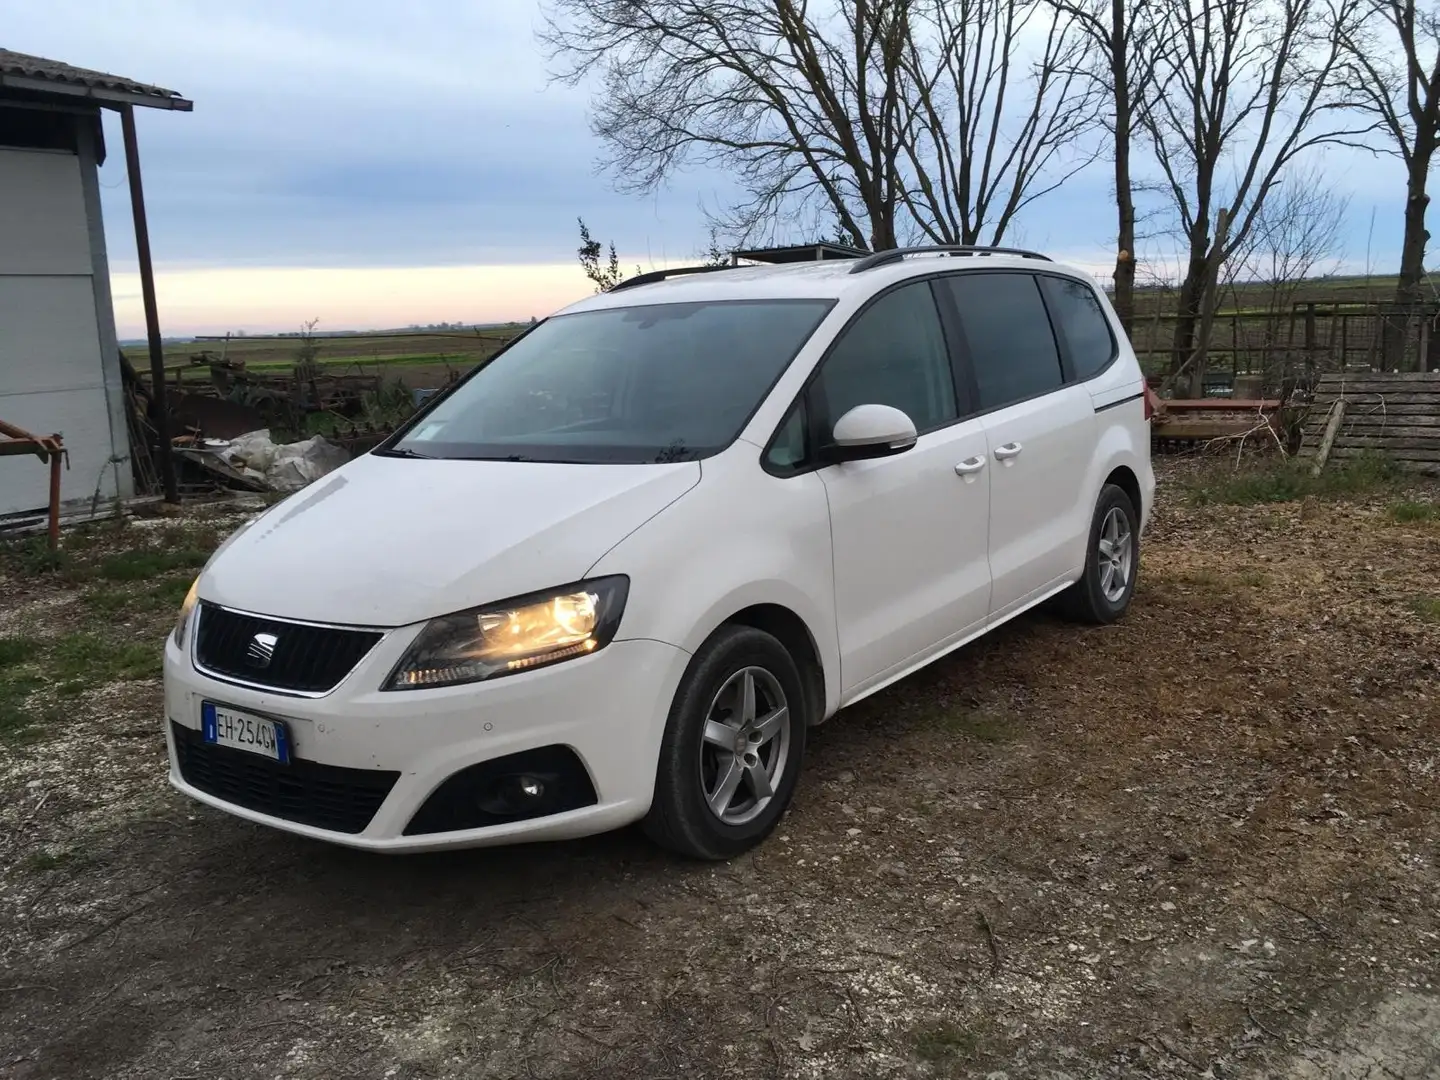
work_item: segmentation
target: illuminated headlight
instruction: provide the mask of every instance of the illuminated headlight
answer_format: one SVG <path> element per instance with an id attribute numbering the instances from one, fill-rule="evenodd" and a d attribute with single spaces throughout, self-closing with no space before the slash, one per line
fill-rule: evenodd
<path id="1" fill-rule="evenodd" d="M 434 619 L 426 626 L 384 685 L 385 690 L 422 689 L 483 680 L 527 670 L 593 653 L 608 644 L 617 630 L 628 589 L 628 577 L 616 576 L 588 581 Z"/>
<path id="2" fill-rule="evenodd" d="M 182 603 L 173 632 L 176 645 L 183 649 L 185 645 L 186 638 L 193 611 L 197 602 L 199 576 L 191 585 Z"/>

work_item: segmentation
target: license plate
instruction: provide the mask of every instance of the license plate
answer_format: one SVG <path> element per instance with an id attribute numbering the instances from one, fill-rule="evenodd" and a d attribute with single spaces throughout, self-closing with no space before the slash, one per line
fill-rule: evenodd
<path id="1" fill-rule="evenodd" d="M 206 743 L 257 754 L 285 764 L 290 762 L 290 749 L 288 735 L 284 723 L 256 716 L 210 702 L 202 702 L 202 738 Z"/>

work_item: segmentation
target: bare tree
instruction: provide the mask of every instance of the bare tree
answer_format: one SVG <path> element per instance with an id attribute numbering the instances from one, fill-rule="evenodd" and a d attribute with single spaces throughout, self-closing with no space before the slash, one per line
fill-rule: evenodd
<path id="1" fill-rule="evenodd" d="M 1337 271 L 1343 256 L 1342 232 L 1351 196 L 1334 191 L 1322 166 L 1292 167 L 1255 214 L 1250 231 L 1225 265 L 1225 275 L 1237 307 L 1255 307 L 1254 294 L 1260 294 L 1266 320 L 1260 349 L 1266 361 L 1279 343 L 1280 329 L 1306 280 Z"/>
<path id="2" fill-rule="evenodd" d="M 1070 157 L 1076 136 L 1094 121 L 1093 96 L 1079 72 L 1084 44 L 1070 16 L 1032 0 L 647 0 L 549 0 L 542 37 L 560 79 L 572 83 L 598 77 L 591 124 L 609 150 L 605 165 L 623 190 L 650 192 L 688 163 L 721 168 L 736 176 L 745 194 L 722 224 L 737 237 L 769 230 L 804 213 L 837 220 L 842 240 L 859 247 L 886 248 L 915 236 L 951 243 L 997 242 L 1020 209 L 1083 163 Z M 1037 53 L 1025 72 L 1027 49 Z"/>
<path id="3" fill-rule="evenodd" d="M 1288 164 L 1305 151 L 1323 143 L 1351 143 L 1374 126 L 1347 111 L 1348 102 L 1336 94 L 1344 36 L 1357 17 L 1358 0 L 1162 0 L 1151 10 L 1157 77 L 1137 111 L 1152 148 L 1187 255 L 1173 340 L 1170 381 L 1192 365 L 1197 378 L 1205 362 L 1195 349 L 1206 297 L 1213 304 L 1215 289 L 1205 290 L 1220 265 L 1245 243 L 1266 200 Z M 1222 218 L 1228 229 L 1211 231 Z"/>
<path id="4" fill-rule="evenodd" d="M 1089 74 L 1108 106 L 1103 119 L 1110 138 L 1117 220 L 1113 303 L 1127 334 L 1133 331 L 1136 270 L 1136 224 L 1135 185 L 1131 172 L 1132 148 L 1138 125 L 1135 102 L 1144 99 L 1154 75 L 1155 53 L 1149 40 L 1150 17 L 1149 0 L 1049 0 L 1055 6 L 1074 19 L 1078 30 L 1089 38 L 1093 51 Z"/>
<path id="5" fill-rule="evenodd" d="M 1344 79 L 1359 108 L 1373 116 L 1391 151 L 1402 159 L 1408 176 L 1399 275 L 1394 300 L 1402 319 L 1386 319 L 1383 332 L 1383 354 L 1387 367 L 1400 367 L 1404 349 L 1404 316 L 1414 311 L 1423 299 L 1427 241 L 1428 175 L 1440 138 L 1440 14 L 1433 6 L 1418 11 L 1414 0 L 1366 0 L 1367 19 L 1342 37 L 1346 53 Z"/>

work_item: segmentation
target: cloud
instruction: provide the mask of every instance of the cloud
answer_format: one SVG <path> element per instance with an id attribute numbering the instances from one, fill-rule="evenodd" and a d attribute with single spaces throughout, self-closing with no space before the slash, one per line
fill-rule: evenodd
<path id="1" fill-rule="evenodd" d="M 577 215 L 647 268 L 692 260 L 705 240 L 702 205 L 722 206 L 733 189 L 723 177 L 697 170 L 646 200 L 616 194 L 592 167 L 601 149 L 587 127 L 585 92 L 549 83 L 534 32 L 539 16 L 535 0 L 248 0 L 243 6 L 220 0 L 0 0 L 5 46 L 172 87 L 195 101 L 193 115 L 140 110 L 138 124 L 154 255 L 180 310 L 162 311 L 168 326 L 212 324 L 286 326 L 295 321 L 287 295 L 260 287 L 267 278 L 310 289 L 342 319 L 341 290 L 386 280 L 397 296 L 412 296 L 401 272 L 418 267 L 415 280 L 443 281 L 442 270 L 478 289 L 480 267 L 530 267 L 514 277 L 538 291 L 507 316 L 543 313 L 564 290 L 540 284 L 574 263 Z M 1024 210 L 1006 243 L 1043 249 L 1096 268 L 1114 261 L 1110 173 L 1103 158 Z M 1350 151 L 1332 151 L 1323 160 L 1337 187 L 1352 193 L 1345 254 L 1389 266 L 1398 250 L 1404 183 L 1393 162 Z M 112 116 L 105 131 L 111 158 L 101 172 L 102 194 L 117 298 L 135 264 L 119 129 Z M 225 282 L 258 306 L 245 320 L 231 296 L 216 294 L 207 303 L 190 286 Z M 1176 251 L 1175 238 L 1158 236 L 1141 245 L 1142 253 Z M 476 319 L 504 292 L 487 277 Z M 444 293 L 457 305 L 438 318 L 466 318 L 460 294 Z M 373 276 L 316 278 L 326 268 Z M 219 269 L 250 274 L 234 279 L 206 276 Z M 426 321 L 420 311 L 401 322 Z"/>

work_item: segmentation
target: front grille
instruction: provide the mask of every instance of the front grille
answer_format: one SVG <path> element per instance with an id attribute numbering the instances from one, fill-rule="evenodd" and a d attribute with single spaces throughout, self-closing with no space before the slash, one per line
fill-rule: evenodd
<path id="1" fill-rule="evenodd" d="M 380 632 L 305 625 L 244 614 L 202 602 L 197 613 L 196 658 L 201 668 L 218 675 L 281 690 L 308 693 L 324 693 L 334 688 L 382 637 Z"/>
<path id="2" fill-rule="evenodd" d="M 181 775 L 188 784 L 228 803 L 285 820 L 337 832 L 355 834 L 365 829 L 398 779 L 399 772 L 337 767 L 294 758 L 287 766 L 252 753 L 205 743 L 200 732 L 171 722 Z"/>

